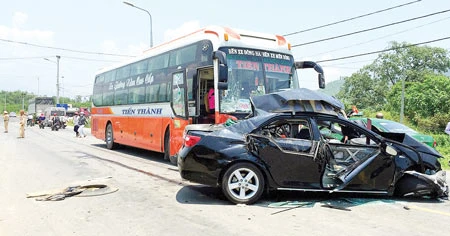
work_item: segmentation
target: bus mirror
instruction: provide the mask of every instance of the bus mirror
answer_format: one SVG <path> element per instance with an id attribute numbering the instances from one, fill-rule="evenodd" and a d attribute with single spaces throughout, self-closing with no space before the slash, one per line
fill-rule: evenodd
<path id="1" fill-rule="evenodd" d="M 228 67 L 226 65 L 220 64 L 219 67 L 219 82 L 224 82 L 226 83 L 228 79 Z"/>
<path id="2" fill-rule="evenodd" d="M 228 83 L 224 82 L 219 82 L 218 85 L 218 89 L 221 90 L 227 90 L 228 88 Z"/>
<path id="3" fill-rule="evenodd" d="M 218 82 L 219 82 L 218 86 L 219 90 L 227 90 L 228 88 L 227 79 L 228 81 L 228 68 L 226 58 L 226 54 L 222 51 L 215 51 L 213 54 L 213 59 L 217 59 L 218 61 Z"/>
<path id="4" fill-rule="evenodd" d="M 319 88 L 324 89 L 325 87 L 325 82 L 324 75 L 321 73 L 319 73 L 318 76 Z"/>
<path id="5" fill-rule="evenodd" d="M 226 54 L 222 51 L 214 51 L 213 54 L 213 59 L 218 59 L 220 65 L 224 65 L 227 66 L 226 58 Z"/>
<path id="6" fill-rule="evenodd" d="M 318 78 L 319 88 L 323 89 L 324 87 L 325 89 L 325 81 L 324 74 L 323 70 L 321 66 L 315 62 L 311 61 L 296 61 L 295 64 L 295 68 L 298 69 L 302 69 L 313 68 L 318 74 Z"/>

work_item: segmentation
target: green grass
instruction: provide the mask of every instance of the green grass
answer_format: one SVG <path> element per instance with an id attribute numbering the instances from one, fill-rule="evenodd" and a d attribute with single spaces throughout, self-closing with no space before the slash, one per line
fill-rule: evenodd
<path id="1" fill-rule="evenodd" d="M 436 149 L 440 154 L 444 156 L 444 158 L 439 160 L 442 166 L 442 168 L 446 170 L 450 170 L 450 164 L 449 166 L 450 156 L 450 136 L 446 134 L 435 134 L 437 135 L 432 135 L 436 141 L 437 142 L 437 146 Z"/>

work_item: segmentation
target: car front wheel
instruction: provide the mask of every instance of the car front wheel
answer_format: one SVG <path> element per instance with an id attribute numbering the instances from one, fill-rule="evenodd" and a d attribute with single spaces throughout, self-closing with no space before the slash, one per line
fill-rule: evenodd
<path id="1" fill-rule="evenodd" d="M 402 197 L 421 197 L 426 196 L 433 197 L 436 193 L 433 187 L 428 184 L 425 180 L 418 178 L 420 177 L 409 175 L 404 175 L 396 184 L 396 188 L 394 194 L 395 196 Z"/>
<path id="2" fill-rule="evenodd" d="M 236 204 L 251 204 L 257 201 L 261 196 L 263 192 L 265 184 L 263 176 L 261 172 L 255 165 L 248 163 L 239 163 L 232 166 L 226 171 L 222 180 L 222 190 L 225 196 L 232 202 Z"/>

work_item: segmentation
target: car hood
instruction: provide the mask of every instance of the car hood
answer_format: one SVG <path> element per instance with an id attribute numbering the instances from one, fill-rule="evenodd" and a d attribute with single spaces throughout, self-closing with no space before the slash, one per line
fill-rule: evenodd
<path id="1" fill-rule="evenodd" d="M 441 156 L 443 156 L 436 150 L 421 142 L 409 135 L 404 133 L 396 133 L 380 132 L 380 135 L 386 138 L 400 142 L 411 147 L 415 149 L 415 151 L 421 152 L 429 154 L 440 157 Z"/>
<path id="2" fill-rule="evenodd" d="M 344 106 L 339 100 L 333 97 L 323 93 L 311 90 L 304 88 L 300 88 L 263 95 L 252 97 L 251 100 L 254 109 L 269 112 L 275 113 L 290 112 L 294 113 L 299 112 L 320 112 L 320 109 L 307 102 L 312 101 L 317 101 L 321 102 L 325 106 L 331 106 L 333 110 L 343 110 Z"/>

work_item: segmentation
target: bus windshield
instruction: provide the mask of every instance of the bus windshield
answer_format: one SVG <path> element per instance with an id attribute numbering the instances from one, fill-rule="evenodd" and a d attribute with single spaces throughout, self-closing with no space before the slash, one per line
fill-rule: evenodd
<path id="1" fill-rule="evenodd" d="M 228 89 L 220 91 L 219 100 L 221 113 L 251 113 L 250 97 L 290 89 L 294 89 L 299 87 L 293 56 L 284 54 L 267 51 L 233 48 L 222 49 L 227 53 L 228 75 Z"/>

